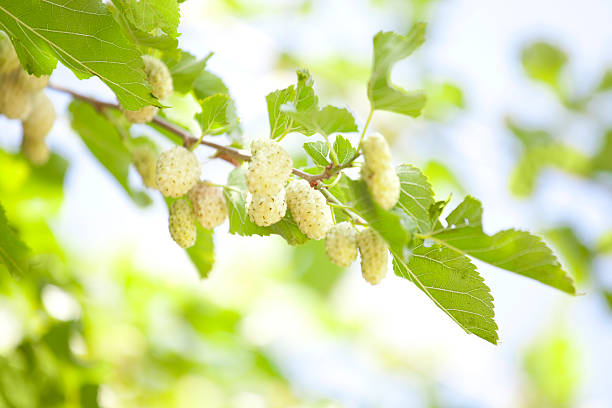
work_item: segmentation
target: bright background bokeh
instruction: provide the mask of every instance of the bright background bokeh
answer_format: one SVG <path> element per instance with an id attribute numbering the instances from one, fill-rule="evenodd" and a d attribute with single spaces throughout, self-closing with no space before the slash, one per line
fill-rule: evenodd
<path id="1" fill-rule="evenodd" d="M 70 98 L 49 90 L 59 115 L 49 139 L 51 149 L 69 159 L 62 206 L 49 222 L 69 261 L 72 278 L 79 283 L 78 300 L 50 283 L 42 292 L 43 305 L 53 320 L 73 322 L 83 318 L 87 339 L 71 336 L 70 353 L 104 362 L 98 402 L 103 406 L 252 407 L 282 406 L 375 407 L 608 407 L 612 405 L 612 312 L 601 293 L 606 284 L 612 289 L 612 257 L 600 256 L 586 263 L 588 277 L 578 282 L 582 296 L 571 297 L 542 285 L 480 263 L 476 263 L 492 292 L 501 342 L 497 347 L 465 333 L 411 283 L 390 273 L 380 285 L 372 287 L 360 277 L 358 262 L 344 272 L 330 266 L 317 242 L 295 249 L 277 237 L 241 237 L 228 235 L 226 223 L 215 231 L 216 263 L 208 279 L 201 281 L 185 253 L 173 243 L 167 231 L 167 207 L 159 194 L 149 208 L 137 208 L 74 134 L 65 112 Z M 380 30 L 406 31 L 414 20 L 428 21 L 427 43 L 413 56 L 397 65 L 392 79 L 408 89 L 422 87 L 435 94 L 424 118 L 414 119 L 377 111 L 370 129 L 383 132 L 391 142 L 396 163 L 411 163 L 427 170 L 441 199 L 452 193 L 454 205 L 468 192 L 483 201 L 485 231 L 514 227 L 541 233 L 569 225 L 586 247 L 595 247 L 600 236 L 612 229 L 612 179 L 588 178 L 552 167 L 537 177 L 533 194 L 519 198 L 509 190 L 511 175 L 521 156 L 522 146 L 505 125 L 509 116 L 528 127 L 552 129 L 553 137 L 592 155 L 603 141 L 603 130 L 612 125 L 611 100 L 602 96 L 582 111 L 568 110 L 550 88 L 527 77 L 521 65 L 521 49 L 535 40 L 545 40 L 564 49 L 569 59 L 562 80 L 577 95 L 597 86 L 605 67 L 612 65 L 612 2 L 601 0 L 569 1 L 351 0 L 304 1 L 190 0 L 182 4 L 180 47 L 200 57 L 215 52 L 207 67 L 223 78 L 235 100 L 246 140 L 268 132 L 265 94 L 294 82 L 295 68 L 309 68 L 323 102 L 350 106 L 362 125 L 369 110 L 366 89 L 374 34 Z M 16 299 L 20 284 L 0 296 L 0 349 L 8 356 L 26 332 L 28 312 Z M 114 96 L 97 80 L 78 81 L 62 67 L 53 74 L 52 81 L 110 101 Z M 231 165 L 208 158 L 212 151 L 202 146 L 198 151 L 207 178 L 223 184 Z M 18 123 L 0 119 L 0 146 L 7 151 L 18 151 L 20 131 Z M 305 138 L 293 135 L 282 142 L 297 155 Z M 142 134 L 154 134 L 143 125 Z"/>

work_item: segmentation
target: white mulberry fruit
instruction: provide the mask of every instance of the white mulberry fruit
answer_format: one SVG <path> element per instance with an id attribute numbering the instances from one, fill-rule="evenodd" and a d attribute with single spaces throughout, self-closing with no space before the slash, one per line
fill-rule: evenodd
<path id="1" fill-rule="evenodd" d="M 24 90 L 16 81 L 9 77 L 10 78 L 4 78 L 1 84 L 2 90 L 0 93 L 0 113 L 4 114 L 7 118 L 14 119 L 24 119 L 29 115 L 32 109 L 32 95 Z"/>
<path id="2" fill-rule="evenodd" d="M 363 142 L 362 147 L 365 162 L 361 171 L 362 179 L 366 182 L 373 199 L 384 209 L 391 209 L 398 201 L 400 194 L 400 181 L 392 165 L 391 154 L 387 143 L 384 137 L 378 133 L 374 133 L 369 135 Z"/>
<path id="3" fill-rule="evenodd" d="M 166 65 L 160 60 L 152 56 L 143 55 L 144 69 L 148 81 L 152 88 L 152 94 L 157 98 L 161 100 L 168 98 L 173 93 L 173 85 L 171 75 Z M 141 124 L 151 122 L 160 109 L 155 106 L 149 105 L 134 111 L 122 109 L 123 112 L 128 121 Z"/>
<path id="4" fill-rule="evenodd" d="M 185 199 L 179 199 L 171 204 L 169 211 L 169 229 L 171 236 L 176 243 L 183 248 L 187 248 L 193 246 L 195 242 L 197 233 L 194 214 L 189 202 Z"/>
<path id="5" fill-rule="evenodd" d="M 135 111 L 126 110 L 122 108 L 122 110 L 127 120 L 132 123 L 136 123 L 141 124 L 150 122 L 154 118 L 157 113 L 159 109 L 154 106 L 150 105 L 139 109 Z"/>
<path id="6" fill-rule="evenodd" d="M 325 198 L 321 192 L 310 187 L 307 181 L 302 179 L 291 181 L 286 190 L 286 198 L 288 207 L 301 232 L 310 238 L 316 240 L 323 239 L 333 223 L 330 209 Z"/>
<path id="7" fill-rule="evenodd" d="M 47 145 L 43 139 L 30 139 L 25 137 L 22 139 L 21 150 L 22 154 L 32 163 L 36 165 L 42 165 L 46 163 L 50 157 L 50 153 L 49 149 Z"/>
<path id="8" fill-rule="evenodd" d="M 381 207 L 387 210 L 393 208 L 399 199 L 400 195 L 400 182 L 399 178 L 393 169 L 390 169 L 379 172 L 374 172 L 364 166 L 361 171 L 362 178 L 366 183 L 373 198 Z"/>
<path id="9" fill-rule="evenodd" d="M 195 154 L 189 150 L 180 146 L 176 146 L 162 153 L 157 161 L 156 168 L 156 185 L 160 192 L 166 197 L 179 197 L 183 195 L 193 188 L 200 178 L 201 166 Z"/>
<path id="10" fill-rule="evenodd" d="M 145 186 L 151 188 L 156 188 L 156 169 L 157 155 L 153 148 L 147 145 L 139 145 L 134 148 L 132 152 L 132 161 L 137 171 L 141 177 Z"/>
<path id="11" fill-rule="evenodd" d="M 212 229 L 222 224 L 227 217 L 228 211 L 226 200 L 224 195 L 223 188 L 212 185 L 205 181 L 200 181 L 196 186 L 191 189 L 188 195 L 190 201 L 191 201 L 196 218 L 203 228 Z"/>
<path id="12" fill-rule="evenodd" d="M 249 194 L 247 200 L 247 211 L 252 222 L 259 226 L 269 226 L 281 220 L 285 215 L 287 207 L 286 198 L 286 193 L 283 188 L 277 195 L 257 194 Z"/>
<path id="13" fill-rule="evenodd" d="M 253 194 L 265 195 L 276 195 L 285 185 L 293 169 L 293 163 L 291 158 L 287 152 L 277 143 L 271 140 L 263 139 L 252 141 L 251 151 L 253 155 L 246 174 L 247 184 L 248 191 Z"/>
<path id="14" fill-rule="evenodd" d="M 147 76 L 147 79 L 152 88 L 152 92 L 154 96 L 161 100 L 168 98 L 173 93 L 173 86 L 172 77 L 168 68 L 161 60 L 149 55 L 144 55 L 142 58 L 144 62 L 144 70 Z"/>
<path id="15" fill-rule="evenodd" d="M 28 74 L 25 70 L 19 69 L 15 71 L 14 75 L 17 83 L 25 92 L 29 92 L 31 93 L 40 91 L 44 89 L 48 84 L 49 80 L 49 76 L 45 75 L 37 76 Z"/>
<path id="16" fill-rule="evenodd" d="M 55 119 L 55 111 L 52 102 L 44 93 L 40 92 L 33 97 L 32 108 L 31 112 L 26 119 L 22 121 L 23 132 L 21 149 L 23 154 L 33 163 L 39 165 L 44 164 L 49 158 L 50 152 L 45 142 L 45 138 L 52 126 Z"/>
<path id="17" fill-rule="evenodd" d="M 18 58 L 17 54 L 8 37 L 0 32 L 0 74 L 8 73 L 13 71 L 20 67 L 20 62 Z"/>
<path id="18" fill-rule="evenodd" d="M 357 258 L 357 230 L 348 222 L 344 221 L 333 226 L 328 232 L 326 238 L 326 253 L 332 262 L 342 267 L 347 267 Z"/>
<path id="19" fill-rule="evenodd" d="M 361 257 L 361 263 L 362 275 L 366 281 L 373 285 L 377 284 L 386 276 L 388 257 L 388 249 L 385 241 L 374 229 L 370 228 L 360 232 L 357 237 L 357 243 Z"/>
<path id="20" fill-rule="evenodd" d="M 377 170 L 392 167 L 391 162 L 392 158 L 388 144 L 385 138 L 379 133 L 372 133 L 365 138 L 362 144 L 362 149 L 366 165 L 373 170 Z"/>

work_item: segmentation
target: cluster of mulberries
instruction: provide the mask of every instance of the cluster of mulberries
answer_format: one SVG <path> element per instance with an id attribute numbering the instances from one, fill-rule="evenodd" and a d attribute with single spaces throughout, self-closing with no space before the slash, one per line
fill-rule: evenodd
<path id="1" fill-rule="evenodd" d="M 5 35 L 0 35 L 0 86 L 3 90 L 0 94 L 0 112 L 10 119 L 18 119 L 22 121 L 23 134 L 21 150 L 25 157 L 33 163 L 38 165 L 43 164 L 48 160 L 50 152 L 45 142 L 45 138 L 50 130 L 55 119 L 55 112 L 52 104 L 48 97 L 42 92 L 49 82 L 49 76 L 36 76 L 28 74 L 21 66 L 15 50 L 10 41 Z"/>
<path id="2" fill-rule="evenodd" d="M 288 207 L 301 232 L 308 236 L 309 238 L 317 240 L 324 238 L 333 223 L 331 212 L 324 195 L 319 191 L 311 187 L 306 180 L 301 179 L 291 181 L 286 190 L 286 198 Z"/>
<path id="3" fill-rule="evenodd" d="M 386 274 L 388 258 L 388 250 L 386 242 L 374 229 L 370 228 L 358 232 L 349 222 L 342 222 L 333 226 L 326 235 L 326 252 L 330 260 L 334 263 L 342 267 L 347 267 L 356 259 L 358 251 L 361 255 L 361 266 L 363 278 L 372 285 L 378 284 L 384 278 Z"/>
<path id="4" fill-rule="evenodd" d="M 392 165 L 390 150 L 384 137 L 377 132 L 368 136 L 363 142 L 362 148 L 365 162 L 362 168 L 361 173 L 362 178 L 366 183 L 373 198 L 383 209 L 391 209 L 398 201 L 400 194 L 400 181 Z"/>
<path id="5" fill-rule="evenodd" d="M 171 75 L 167 66 L 160 60 L 154 57 L 147 55 L 143 55 L 144 69 L 148 81 L 152 88 L 152 94 L 161 101 L 167 98 L 173 93 L 173 84 Z M 158 112 L 158 108 L 154 106 L 147 106 L 135 111 L 123 110 L 125 116 L 131 123 L 146 123 L 151 121 Z"/>
<path id="6" fill-rule="evenodd" d="M 170 208 L 169 225 L 171 236 L 181 247 L 186 248 L 194 244 L 197 231 L 195 222 L 198 221 L 203 228 L 212 229 L 223 223 L 229 213 L 223 188 L 206 181 L 200 181 L 201 165 L 194 153 L 184 147 L 176 146 L 162 153 L 152 169 L 151 164 L 154 160 L 154 152 L 147 146 L 141 146 L 133 150 L 133 160 L 146 185 L 154 186 L 166 197 L 178 198 L 187 195 L 187 199 L 181 198 L 173 203 Z"/>
<path id="7" fill-rule="evenodd" d="M 160 154 L 156 164 L 156 177 L 155 184 L 164 197 L 178 197 L 182 196 L 192 189 L 200 179 L 201 169 L 201 165 L 196 155 L 191 151 L 181 146 L 176 146 Z"/>
<path id="8" fill-rule="evenodd" d="M 249 194 L 247 198 L 247 210 L 251 221 L 260 226 L 269 226 L 279 221 L 284 217 L 287 207 L 284 188 L 293 168 L 293 162 L 288 153 L 276 142 L 266 139 L 259 139 L 252 142 L 251 146 L 252 158 L 249 164 L 246 175 L 247 187 Z"/>

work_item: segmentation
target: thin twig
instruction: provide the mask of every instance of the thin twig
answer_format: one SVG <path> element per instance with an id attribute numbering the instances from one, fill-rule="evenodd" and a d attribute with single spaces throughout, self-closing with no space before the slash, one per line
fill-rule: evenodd
<path id="1" fill-rule="evenodd" d="M 155 116 L 152 121 L 156 125 L 180 137 L 186 147 L 190 147 L 198 143 L 215 149 L 220 153 L 216 156 L 236 164 L 235 159 L 239 161 L 251 161 L 251 155 L 241 150 L 219 144 L 206 140 L 201 140 L 192 135 L 190 132 L 175 124 L 159 116 Z M 56 84 L 49 84 L 48 88 L 71 95 L 74 98 L 90 104 L 97 110 L 102 112 L 106 109 L 120 109 L 119 104 L 102 101 Z M 309 182 L 312 186 L 316 186 L 321 180 L 329 179 L 343 169 L 350 166 L 350 162 L 340 166 L 328 165 L 323 172 L 313 175 L 295 168 L 292 171 L 293 174 L 304 179 Z"/>

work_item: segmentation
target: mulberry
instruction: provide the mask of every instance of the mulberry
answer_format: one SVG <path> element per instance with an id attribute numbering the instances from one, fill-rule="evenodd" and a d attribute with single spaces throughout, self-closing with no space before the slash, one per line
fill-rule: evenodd
<path id="1" fill-rule="evenodd" d="M 324 238 L 327 232 L 332 225 L 331 211 L 328 205 L 325 198 L 321 192 L 310 187 L 307 181 L 301 179 L 291 181 L 286 190 L 286 197 L 288 207 L 301 232 L 305 234 L 310 238 L 316 240 Z"/>
<path id="2" fill-rule="evenodd" d="M 342 267 L 347 267 L 357 258 L 357 231 L 350 223 L 345 221 L 334 225 L 328 232 L 326 238 L 326 253 L 332 262 Z"/>
<path id="3" fill-rule="evenodd" d="M 252 142 L 251 149 L 253 155 L 246 174 L 248 191 L 253 194 L 264 195 L 276 195 L 285 185 L 293 169 L 293 163 L 291 158 L 287 152 L 277 143 L 273 141 L 264 139 L 260 139 Z"/>
<path id="4" fill-rule="evenodd" d="M 169 210 L 169 229 L 171 236 L 176 243 L 183 248 L 191 247 L 195 243 L 197 232 L 194 214 L 192 209 L 187 200 L 183 199 L 180 199 L 172 203 Z"/>
<path id="5" fill-rule="evenodd" d="M 373 229 L 369 228 L 360 232 L 357 237 L 357 243 L 361 257 L 361 263 L 362 275 L 366 281 L 373 285 L 377 284 L 386 276 L 388 257 L 388 251 L 386 243 L 382 237 Z"/>
<path id="6" fill-rule="evenodd" d="M 255 194 L 249 194 L 247 201 L 247 210 L 251 221 L 260 226 L 269 226 L 279 221 L 284 217 L 287 208 L 286 197 L 286 193 L 283 188 L 277 195 Z"/>
<path id="7" fill-rule="evenodd" d="M 202 226 L 207 229 L 212 229 L 222 224 L 227 217 L 228 211 L 226 200 L 224 195 L 223 188 L 212 185 L 206 181 L 202 181 L 190 190 L 188 197 L 192 204 L 196 218 Z"/>
<path id="8" fill-rule="evenodd" d="M 201 166 L 195 154 L 184 147 L 177 146 L 161 154 L 157 161 L 156 168 L 156 185 L 160 192 L 166 197 L 180 197 L 189 191 L 199 181 L 201 170 Z"/>

